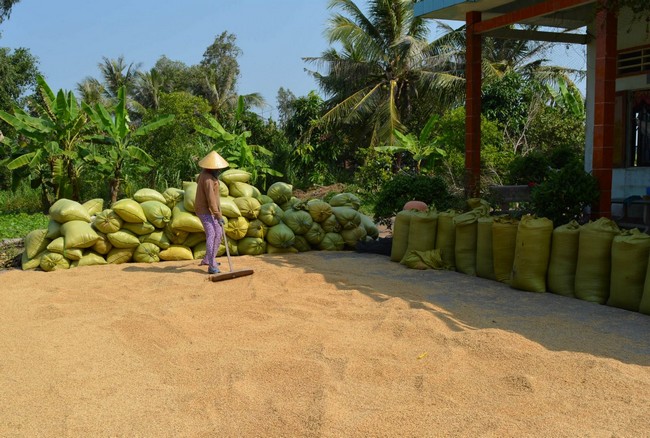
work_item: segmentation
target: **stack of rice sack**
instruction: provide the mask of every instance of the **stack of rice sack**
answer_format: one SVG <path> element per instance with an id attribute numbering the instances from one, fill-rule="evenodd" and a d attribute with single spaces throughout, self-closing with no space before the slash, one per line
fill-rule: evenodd
<path id="1" fill-rule="evenodd" d="M 416 269 L 447 269 L 505 283 L 516 289 L 533 292 L 549 292 L 592 302 L 650 314 L 650 235 L 636 230 L 620 230 L 614 221 L 604 217 L 581 226 L 576 221 L 554 228 L 551 220 L 528 215 L 518 219 L 507 216 L 490 216 L 481 202 L 468 212 L 460 214 L 454 211 L 437 213 L 434 209 L 424 212 L 406 209 L 396 216 L 394 227 L 391 259 Z"/>
<path id="2" fill-rule="evenodd" d="M 203 258 L 206 250 L 204 228 L 193 210 L 197 186 L 195 182 L 185 182 L 182 189 L 168 188 L 163 194 L 151 189 L 139 189 L 132 197 L 119 200 L 107 209 L 103 209 L 103 200 L 95 199 L 82 204 L 66 199 L 58 200 L 50 209 L 50 222 L 47 229 L 31 231 L 26 237 L 22 263 L 23 269 L 41 268 L 46 271 L 88 265 L 140 262 L 149 263 L 170 260 L 190 260 Z M 358 211 L 360 200 L 354 194 L 344 193 L 336 195 L 328 202 L 320 199 L 300 201 L 293 196 L 291 185 L 281 182 L 273 184 L 265 195 L 249 183 L 250 173 L 232 168 L 221 174 L 221 209 L 226 221 L 225 228 L 230 255 L 257 255 L 265 253 L 296 252 L 312 250 L 341 250 L 355 247 L 359 240 L 378 238 L 378 229 L 370 218 Z M 217 255 L 227 252 L 223 240 Z"/>

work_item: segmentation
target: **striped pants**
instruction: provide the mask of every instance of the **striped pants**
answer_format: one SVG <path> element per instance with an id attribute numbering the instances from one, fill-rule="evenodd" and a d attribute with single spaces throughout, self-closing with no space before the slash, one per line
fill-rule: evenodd
<path id="1" fill-rule="evenodd" d="M 203 225 L 206 236 L 206 253 L 202 262 L 209 265 L 212 269 L 217 267 L 215 259 L 222 237 L 222 227 L 218 222 L 216 218 L 209 214 L 202 214 L 197 216 Z"/>

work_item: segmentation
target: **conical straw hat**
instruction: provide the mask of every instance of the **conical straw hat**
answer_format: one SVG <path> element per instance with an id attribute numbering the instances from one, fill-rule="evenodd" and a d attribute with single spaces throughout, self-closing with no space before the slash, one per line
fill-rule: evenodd
<path id="1" fill-rule="evenodd" d="M 198 163 L 199 166 L 206 169 L 222 169 L 230 166 L 229 165 L 228 162 L 215 151 L 211 151 L 202 159 Z"/>

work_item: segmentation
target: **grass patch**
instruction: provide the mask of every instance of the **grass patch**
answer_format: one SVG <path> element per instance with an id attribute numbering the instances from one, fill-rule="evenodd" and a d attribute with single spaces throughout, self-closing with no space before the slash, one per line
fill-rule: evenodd
<path id="1" fill-rule="evenodd" d="M 47 228 L 49 220 L 49 216 L 39 213 L 30 214 L 24 213 L 4 213 L 0 215 L 0 240 L 12 238 L 23 238 L 30 232 L 37 229 Z"/>

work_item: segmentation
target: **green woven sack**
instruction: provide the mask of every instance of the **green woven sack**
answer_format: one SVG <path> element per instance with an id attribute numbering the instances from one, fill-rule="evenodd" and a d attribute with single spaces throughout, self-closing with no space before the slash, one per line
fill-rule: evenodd
<path id="1" fill-rule="evenodd" d="M 61 229 L 61 233 L 65 240 L 65 245 L 66 249 L 75 248 L 88 248 L 93 246 L 100 237 L 88 222 L 80 220 L 72 220 L 62 224 Z"/>
<path id="2" fill-rule="evenodd" d="M 275 203 L 266 203 L 260 206 L 260 212 L 258 217 L 264 224 L 270 227 L 278 224 L 282 219 L 284 215 L 284 212 L 280 206 Z"/>
<path id="3" fill-rule="evenodd" d="M 477 222 L 476 264 L 476 274 L 478 277 L 495 280 L 493 257 L 492 236 L 493 217 L 480 217 Z"/>
<path id="4" fill-rule="evenodd" d="M 333 207 L 348 207 L 353 209 L 358 210 L 361 204 L 359 197 L 351 193 L 342 193 L 334 195 L 329 201 L 329 204 Z"/>
<path id="5" fill-rule="evenodd" d="M 90 215 L 85 207 L 81 204 L 72 200 L 63 198 L 58 200 L 50 207 L 49 212 L 50 218 L 62 224 L 72 220 L 79 220 L 87 222 L 91 221 Z"/>
<path id="6" fill-rule="evenodd" d="M 48 223 L 47 232 L 45 237 L 52 240 L 57 238 L 61 236 L 61 234 L 60 230 L 61 224 L 58 222 L 52 219 L 50 219 Z"/>
<path id="7" fill-rule="evenodd" d="M 610 294 L 607 301 L 607 305 L 633 311 L 638 311 L 644 291 L 644 286 L 648 262 L 650 254 L 650 235 L 642 233 L 637 230 L 633 230 L 623 235 L 615 236 L 612 243 L 611 260 Z"/>
<path id="8" fill-rule="evenodd" d="M 437 230 L 435 248 L 439 250 L 444 264 L 449 267 L 450 270 L 456 270 L 455 251 L 456 232 L 453 218 L 459 214 L 452 210 L 438 213 Z"/>
<path id="9" fill-rule="evenodd" d="M 106 256 L 106 260 L 108 264 L 120 264 L 130 262 L 132 258 L 135 248 L 112 248 Z"/>
<path id="10" fill-rule="evenodd" d="M 508 284 L 510 283 L 515 254 L 517 233 L 519 221 L 513 218 L 507 217 L 496 217 L 493 222 L 492 229 L 493 264 L 494 266 L 495 280 Z"/>
<path id="11" fill-rule="evenodd" d="M 243 255 L 258 255 L 265 254 L 267 245 L 263 239 L 254 237 L 245 237 L 237 241 L 238 254 Z"/>
<path id="12" fill-rule="evenodd" d="M 179 203 L 183 202 L 183 198 L 184 194 L 183 190 L 176 188 L 168 188 L 163 192 L 163 196 L 165 199 L 165 203 L 171 210 Z"/>
<path id="13" fill-rule="evenodd" d="M 48 230 L 46 229 L 38 229 L 32 231 L 28 233 L 24 240 L 24 251 L 27 255 L 27 259 L 32 259 L 38 254 L 44 251 L 47 247 L 51 241 L 51 240 L 46 237 Z"/>
<path id="14" fill-rule="evenodd" d="M 299 252 L 299 250 L 293 246 L 285 248 L 279 248 L 269 244 L 267 246 L 267 254 L 281 254 L 294 253 L 294 254 Z"/>
<path id="15" fill-rule="evenodd" d="M 289 201 L 292 197 L 293 186 L 287 183 L 281 182 L 276 182 L 269 187 L 267 191 L 267 195 L 272 199 L 275 204 L 281 205 Z"/>
<path id="16" fill-rule="evenodd" d="M 171 228 L 178 231 L 184 231 L 188 233 L 199 232 L 204 232 L 203 226 L 199 218 L 192 213 L 186 211 L 183 204 L 178 204 L 172 209 Z"/>
<path id="17" fill-rule="evenodd" d="M 237 182 L 249 183 L 252 175 L 248 172 L 242 169 L 229 169 L 224 171 L 219 175 L 219 179 L 228 185 Z"/>
<path id="18" fill-rule="evenodd" d="M 359 212 L 353 208 L 349 207 L 332 207 L 332 211 L 335 216 L 337 220 L 341 225 L 342 229 L 353 229 L 357 227 L 361 224 L 361 220 Z"/>
<path id="19" fill-rule="evenodd" d="M 161 261 L 159 255 L 161 250 L 158 246 L 152 243 L 142 243 L 137 246 L 133 254 L 133 261 L 141 263 L 152 263 Z"/>
<path id="20" fill-rule="evenodd" d="M 138 202 L 142 204 L 142 203 L 150 201 L 156 201 L 161 203 L 165 205 L 167 201 L 163 194 L 154 189 L 146 188 L 142 188 L 144 189 L 140 189 L 133 194 L 133 198 Z"/>
<path id="21" fill-rule="evenodd" d="M 475 276 L 476 274 L 476 262 L 478 226 L 478 219 L 482 214 L 481 210 L 473 210 L 453 217 L 453 221 L 455 228 L 456 238 L 454 246 L 454 253 L 455 267 L 457 271 L 465 274 Z"/>
<path id="22" fill-rule="evenodd" d="M 338 233 L 342 229 L 341 225 L 334 214 L 332 214 L 332 215 L 322 222 L 320 224 L 325 232 L 329 232 Z"/>
<path id="23" fill-rule="evenodd" d="M 314 222 L 312 217 L 307 211 L 290 209 L 286 211 L 285 210 L 282 221 L 297 235 L 303 235 L 309 231 L 311 227 Z"/>
<path id="24" fill-rule="evenodd" d="M 256 191 L 254 187 L 248 183 L 240 182 L 236 181 L 228 185 L 230 196 L 235 198 L 246 197 L 255 197 Z"/>
<path id="25" fill-rule="evenodd" d="M 644 284 L 643 294 L 639 306 L 639 312 L 650 316 L 650 275 L 647 273 L 650 273 L 650 258 L 646 268 L 646 276 Z"/>
<path id="26" fill-rule="evenodd" d="M 186 240 L 190 233 L 186 231 L 178 230 L 172 228 L 171 224 L 167 224 L 163 230 L 165 235 L 172 244 L 182 244 Z"/>
<path id="27" fill-rule="evenodd" d="M 104 265 L 108 263 L 105 258 L 101 255 L 91 251 L 86 251 L 80 259 L 76 261 L 72 262 L 71 267 L 78 267 L 98 265 Z"/>
<path id="28" fill-rule="evenodd" d="M 195 233 L 190 233 L 186 239 L 184 240 L 183 245 L 192 248 L 199 243 L 207 241 L 206 240 L 206 236 L 204 232 L 197 232 Z"/>
<path id="29" fill-rule="evenodd" d="M 172 213 L 171 209 L 164 203 L 154 200 L 145 201 L 140 204 L 142 208 L 148 221 L 156 227 L 162 229 L 165 225 L 171 221 L 171 217 Z"/>
<path id="30" fill-rule="evenodd" d="M 156 245 L 162 249 L 167 249 L 171 244 L 169 238 L 164 231 L 156 231 L 148 235 L 140 236 L 139 240 L 142 243 L 152 243 Z"/>
<path id="31" fill-rule="evenodd" d="M 58 237 L 60 238 L 55 239 L 47 246 L 47 250 L 54 253 L 58 253 L 62 255 L 66 258 L 71 261 L 78 260 L 82 257 L 83 253 L 83 249 L 73 249 L 75 248 L 67 249 L 65 247 L 65 239 L 62 237 Z"/>
<path id="32" fill-rule="evenodd" d="M 221 197 L 220 200 L 220 208 L 223 215 L 229 218 L 236 218 L 242 216 L 242 214 L 237 205 L 234 201 L 234 198 L 230 197 Z"/>
<path id="33" fill-rule="evenodd" d="M 128 198 L 124 198 L 115 202 L 111 207 L 114 212 L 125 222 L 136 223 L 142 223 L 147 220 L 143 210 L 141 206 L 138 202 L 133 199 Z"/>
<path id="34" fill-rule="evenodd" d="M 108 233 L 115 232 L 121 229 L 124 222 L 120 216 L 111 209 L 106 209 L 96 215 L 93 222 L 93 226 L 98 230 L 104 233 Z"/>
<path id="35" fill-rule="evenodd" d="M 575 277 L 577 265 L 579 244 L 580 226 L 577 221 L 573 221 L 555 228 L 552 235 L 551 251 L 547 279 L 547 287 L 549 292 L 569 297 L 575 297 Z"/>
<path id="36" fill-rule="evenodd" d="M 304 234 L 304 236 L 308 243 L 315 246 L 320 244 L 326 233 L 319 223 L 315 222 L 314 221 L 308 232 Z"/>
<path id="37" fill-rule="evenodd" d="M 241 215 L 249 219 L 255 219 L 259 216 L 260 212 L 261 206 L 260 202 L 256 199 L 252 197 L 240 197 L 234 199 L 234 203 L 236 204 L 239 209 Z"/>
<path id="38" fill-rule="evenodd" d="M 311 250 L 312 249 L 310 244 L 309 243 L 306 239 L 304 235 L 296 235 L 293 247 L 297 249 L 300 252 L 306 252 Z"/>
<path id="39" fill-rule="evenodd" d="M 320 250 L 331 251 L 339 251 L 344 250 L 345 242 L 340 234 L 336 233 L 326 233 L 321 242 L 318 246 Z"/>
<path id="40" fill-rule="evenodd" d="M 21 258 L 21 270 L 30 270 L 35 269 L 40 267 L 41 258 L 48 250 L 44 250 L 32 258 L 28 258 L 26 251 L 23 251 Z"/>
<path id="41" fill-rule="evenodd" d="M 40 268 L 47 272 L 64 269 L 69 269 L 71 263 L 62 254 L 45 251 L 40 259 Z"/>
<path id="42" fill-rule="evenodd" d="M 414 212 L 410 210 L 405 210 L 398 212 L 394 220 L 393 229 L 393 236 L 392 240 L 390 260 L 394 262 L 400 262 L 407 251 L 409 244 L 410 225 Z"/>
<path id="43" fill-rule="evenodd" d="M 449 269 L 448 265 L 443 262 L 440 250 L 434 250 L 425 251 L 409 250 L 400 262 L 402 264 L 412 269 L 417 269 L 421 270 L 430 269 Z"/>
<path id="44" fill-rule="evenodd" d="M 546 280 L 550 251 L 551 239 L 553 231 L 553 222 L 549 219 L 526 215 L 521 220 L 518 227 L 511 279 L 511 287 L 521 290 L 541 293 L 546 292 Z"/>
<path id="45" fill-rule="evenodd" d="M 318 199 L 310 199 L 306 204 L 307 210 L 315 222 L 321 222 L 325 220 L 332 215 L 332 210 L 330 204 L 322 200 Z"/>
<path id="46" fill-rule="evenodd" d="M 611 267 L 611 248 L 614 237 L 620 234 L 620 230 L 613 220 L 605 218 L 601 218 L 583 225 L 580 230 L 578 257 L 575 280 L 575 294 L 577 298 L 587 301 L 605 304 L 609 296 Z"/>
<path id="47" fill-rule="evenodd" d="M 135 248 L 140 245 L 139 238 L 135 234 L 127 230 L 123 229 L 113 233 L 108 233 L 107 238 L 114 248 L 123 249 L 128 249 Z"/>
<path id="48" fill-rule="evenodd" d="M 98 231 L 97 234 L 99 237 L 95 243 L 90 249 L 97 253 L 101 255 L 105 255 L 112 249 L 112 245 L 108 239 L 106 234 Z"/>
<path id="49" fill-rule="evenodd" d="M 268 228 L 260 219 L 256 219 L 248 223 L 248 228 L 246 233 L 246 237 L 252 237 L 264 239 L 268 230 Z"/>
<path id="50" fill-rule="evenodd" d="M 287 248 L 293 246 L 295 239 L 295 234 L 292 229 L 282 222 L 269 228 L 266 239 L 268 243 L 278 248 Z"/>
<path id="51" fill-rule="evenodd" d="M 407 251 L 429 251 L 435 249 L 435 244 L 437 232 L 438 214 L 435 210 L 423 211 L 419 211 L 411 211 L 411 218 L 409 226 L 408 242 Z"/>
<path id="52" fill-rule="evenodd" d="M 101 198 L 96 198 L 88 201 L 82 204 L 84 208 L 86 208 L 87 211 L 90 216 L 93 216 L 102 211 L 103 209 L 104 200 Z"/>
<path id="53" fill-rule="evenodd" d="M 346 245 L 351 248 L 356 248 L 357 243 L 362 240 L 368 235 L 364 227 L 361 225 L 353 229 L 346 229 L 341 231 L 340 233 Z"/>
<path id="54" fill-rule="evenodd" d="M 379 236 L 379 230 L 377 226 L 374 222 L 372 218 L 362 213 L 359 213 L 361 222 L 361 225 L 365 228 L 367 235 L 373 239 L 377 239 Z"/>
<path id="55" fill-rule="evenodd" d="M 195 201 L 198 184 L 195 182 L 182 182 L 184 194 L 183 199 L 183 204 L 185 211 L 193 213 L 195 210 Z"/>
<path id="56" fill-rule="evenodd" d="M 156 228 L 153 224 L 149 222 L 137 223 L 133 223 L 125 222 L 121 229 L 130 231 L 138 236 L 150 234 L 156 230 Z"/>

